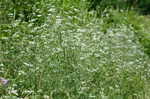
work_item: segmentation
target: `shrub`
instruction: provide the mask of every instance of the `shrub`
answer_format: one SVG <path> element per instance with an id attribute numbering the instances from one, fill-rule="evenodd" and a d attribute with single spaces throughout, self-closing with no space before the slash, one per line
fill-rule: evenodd
<path id="1" fill-rule="evenodd" d="M 101 12 L 102 11 L 106 8 L 109 7 L 117 8 L 122 9 L 129 9 L 133 8 L 140 11 L 142 14 L 146 14 L 150 13 L 150 8 L 149 4 L 150 6 L 150 1 L 148 0 L 87 0 L 91 3 L 90 4 L 89 10 L 94 9 L 96 9 Z"/>

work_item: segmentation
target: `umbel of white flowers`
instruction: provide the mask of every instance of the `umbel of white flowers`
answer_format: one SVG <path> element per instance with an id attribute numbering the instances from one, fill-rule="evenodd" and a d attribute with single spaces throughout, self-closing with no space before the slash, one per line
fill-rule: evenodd
<path id="1" fill-rule="evenodd" d="M 4 85 L 8 84 L 9 81 L 7 79 L 0 77 L 0 85 Z"/>

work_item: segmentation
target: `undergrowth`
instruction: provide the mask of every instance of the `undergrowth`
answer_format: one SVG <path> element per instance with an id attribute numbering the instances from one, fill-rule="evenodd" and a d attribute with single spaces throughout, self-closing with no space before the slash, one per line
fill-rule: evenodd
<path id="1" fill-rule="evenodd" d="M 144 16 L 141 16 L 131 11 L 121 11 L 110 9 L 106 9 L 98 19 L 94 10 L 89 12 L 86 8 L 86 4 L 84 0 L 72 2 L 73 0 L 63 2 L 62 0 L 58 1 L 53 0 L 50 2 L 46 2 L 44 5 L 47 11 L 44 15 L 39 13 L 39 17 L 42 17 L 43 21 L 34 21 L 41 18 L 35 17 L 31 18 L 28 22 L 20 19 L 14 20 L 8 24 L 1 24 L 0 31 L 0 75 L 5 78 L 9 79 L 9 84 L 6 86 L 1 86 L 0 95 L 1 99 L 73 99 L 149 99 L 150 97 L 149 83 L 150 79 L 150 63 L 149 58 L 150 52 L 149 43 L 149 23 Z M 37 11 L 41 11 L 40 7 Z"/>

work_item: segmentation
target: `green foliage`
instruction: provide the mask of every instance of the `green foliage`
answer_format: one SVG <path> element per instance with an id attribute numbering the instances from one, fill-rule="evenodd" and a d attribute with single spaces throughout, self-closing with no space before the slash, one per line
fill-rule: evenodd
<path id="1" fill-rule="evenodd" d="M 149 27 L 150 21 L 149 17 L 145 16 L 139 16 L 138 14 L 134 13 L 129 13 L 128 16 L 128 23 L 132 25 L 135 30 L 136 35 L 139 41 L 144 48 L 145 53 L 147 53 L 150 58 L 150 32 L 149 34 L 150 28 Z"/>
<path id="2" fill-rule="evenodd" d="M 145 33 L 145 35 L 144 33 L 140 39 L 140 43 L 141 42 L 145 49 L 144 49 L 146 53 L 150 56 L 150 34 L 149 33 Z"/>
<path id="3" fill-rule="evenodd" d="M 150 5 L 149 7 L 150 3 L 150 0 L 140 0 L 138 6 L 138 7 L 140 10 L 142 14 L 150 14 Z"/>
<path id="4" fill-rule="evenodd" d="M 135 1 L 130 0 L 132 1 L 128 0 L 89 0 L 90 2 L 90 9 L 96 9 L 102 11 L 106 8 L 112 7 L 115 8 L 120 8 L 118 9 L 122 8 L 120 9 L 126 9 L 131 8 L 131 5 L 132 7 Z"/>
<path id="5" fill-rule="evenodd" d="M 2 93 L 0 90 L 0 99 L 18 99 L 22 98 L 37 99 L 106 99 L 149 99 L 150 95 L 150 88 L 149 84 L 150 78 L 149 76 L 150 72 L 149 58 L 145 52 L 148 52 L 149 36 L 147 36 L 149 32 L 149 19 L 145 20 L 145 17 L 139 15 L 134 12 L 111 9 L 105 9 L 99 18 L 97 18 L 95 11 L 88 12 L 86 7 L 88 3 L 84 0 L 44 0 L 35 2 L 36 8 L 40 8 L 35 10 L 31 7 L 33 12 L 29 14 L 28 20 L 26 20 L 20 16 L 16 19 L 9 18 L 13 22 L 2 24 L 0 26 L 0 75 L 10 80 L 9 85 L 4 87 Z M 39 18 L 37 15 L 43 15 Z M 35 12 L 35 16 L 31 15 Z M 44 2 L 39 4 L 38 2 Z"/>
<path id="6" fill-rule="evenodd" d="M 133 8 L 137 10 L 141 13 L 143 14 L 147 14 L 150 13 L 150 8 L 149 4 L 150 6 L 150 1 L 148 0 L 87 0 L 90 2 L 89 6 L 90 4 L 89 10 L 93 9 L 97 9 L 97 12 L 102 13 L 105 8 L 109 8 L 112 7 L 116 9 L 116 8 L 119 9 L 127 9 L 125 10 Z"/>
<path id="7" fill-rule="evenodd" d="M 25 22 L 34 21 L 34 23 L 39 24 L 43 23 L 45 19 L 44 19 L 47 14 L 47 10 L 50 5 L 47 5 L 48 0 L 24 0 L 26 1 L 20 0 L 3 0 L 0 2 L 1 10 L 2 11 L 0 15 L 2 23 L 10 23 L 10 21 L 16 20 L 27 21 Z M 2 21 L 3 20 L 5 21 Z"/>

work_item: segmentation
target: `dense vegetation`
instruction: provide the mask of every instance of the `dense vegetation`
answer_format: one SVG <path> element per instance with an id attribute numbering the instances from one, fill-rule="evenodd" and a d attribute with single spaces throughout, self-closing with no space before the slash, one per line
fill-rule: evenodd
<path id="1" fill-rule="evenodd" d="M 128 3 L 122 3 L 125 4 L 123 8 L 117 7 L 119 0 L 114 0 L 113 6 L 111 0 L 93 0 L 93 3 L 89 0 L 24 0 L 1 0 L 0 5 L 0 76 L 9 80 L 9 84 L 4 86 L 0 84 L 0 99 L 149 99 L 150 97 L 150 32 L 150 20 L 148 16 L 144 16 L 138 13 L 143 11 L 147 13 L 150 10 L 140 10 L 136 11 L 129 8 Z M 141 9 L 140 6 L 148 4 L 148 0 L 145 4 L 140 3 L 137 7 Z M 96 3 L 97 8 L 93 8 Z M 132 5 L 136 4 L 128 2 Z M 142 2 L 142 0 L 136 0 Z M 144 8 L 149 6 L 143 6 Z M 148 7 L 143 9 L 149 9 Z"/>
<path id="2" fill-rule="evenodd" d="M 91 3 L 89 4 L 90 6 L 89 10 L 94 9 L 96 9 L 100 11 L 101 12 L 107 7 L 111 7 L 121 9 L 129 9 L 127 10 L 131 9 L 129 10 L 133 9 L 140 12 L 140 13 L 145 14 L 149 14 L 150 12 L 150 5 L 149 7 L 150 3 L 150 0 L 87 0 Z"/>

